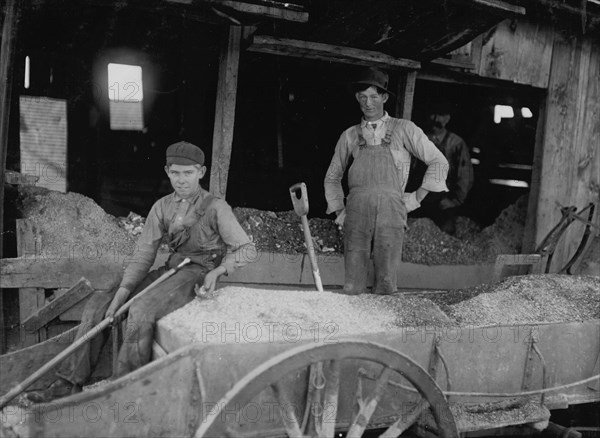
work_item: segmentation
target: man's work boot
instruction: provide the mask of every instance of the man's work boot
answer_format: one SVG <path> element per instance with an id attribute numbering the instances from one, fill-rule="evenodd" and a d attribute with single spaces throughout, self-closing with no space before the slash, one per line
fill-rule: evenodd
<path id="1" fill-rule="evenodd" d="M 81 386 L 73 384 L 65 379 L 60 378 L 55 381 L 46 389 L 42 391 L 34 391 L 27 394 L 27 398 L 31 401 L 37 404 L 40 403 L 47 403 L 53 400 L 77 393 L 81 391 Z"/>

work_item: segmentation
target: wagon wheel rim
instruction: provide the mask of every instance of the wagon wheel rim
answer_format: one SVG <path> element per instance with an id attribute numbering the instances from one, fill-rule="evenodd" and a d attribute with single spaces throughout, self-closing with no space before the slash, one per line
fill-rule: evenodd
<path id="1" fill-rule="evenodd" d="M 271 387 L 279 401 L 281 388 L 277 383 L 290 373 L 305 368 L 310 365 L 330 361 L 339 361 L 347 359 L 367 361 L 380 364 L 384 367 L 367 402 L 372 400 L 373 393 L 377 392 L 377 388 L 386 387 L 391 373 L 396 372 L 410 382 L 420 394 L 422 399 L 413 412 L 409 413 L 403 424 L 398 424 L 404 430 L 417 420 L 422 411 L 429 406 L 438 429 L 437 434 L 444 438 L 458 438 L 459 434 L 452 414 L 443 392 L 426 370 L 406 355 L 380 344 L 363 341 L 346 341 L 333 344 L 307 344 L 292 348 L 269 359 L 244 376 L 222 397 L 217 405 L 236 415 L 262 391 Z M 220 415 L 213 415 L 200 423 L 194 438 L 202 438 L 215 435 L 209 431 L 214 427 L 229 430 L 224 423 L 219 424 Z M 300 427 L 300 422 L 293 413 L 291 416 L 281 416 L 289 436 L 304 437 Z M 357 417 L 363 412 L 363 408 L 353 419 L 349 432 L 353 429 L 354 425 L 361 422 Z M 395 426 L 393 424 L 383 436 L 399 436 L 389 431 Z M 373 412 L 377 406 L 378 399 L 374 401 Z M 370 421 L 370 414 L 365 422 Z M 368 424 L 363 424 L 362 431 Z"/>

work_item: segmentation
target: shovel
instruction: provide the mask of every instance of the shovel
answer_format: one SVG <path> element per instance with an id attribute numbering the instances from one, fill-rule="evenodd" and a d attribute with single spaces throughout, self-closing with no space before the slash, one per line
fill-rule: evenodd
<path id="1" fill-rule="evenodd" d="M 304 235 L 315 282 L 318 291 L 322 292 L 323 288 L 315 254 L 314 247 L 309 227 L 307 216 L 309 209 L 306 184 L 304 182 L 295 184 L 289 188 L 291 198 L 295 213 L 301 218 Z"/>

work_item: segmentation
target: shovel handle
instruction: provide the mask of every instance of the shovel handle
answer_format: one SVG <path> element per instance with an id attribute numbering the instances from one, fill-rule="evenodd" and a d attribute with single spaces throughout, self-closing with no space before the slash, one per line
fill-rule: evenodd
<path id="1" fill-rule="evenodd" d="M 307 215 L 309 211 L 309 206 L 307 192 L 306 184 L 304 182 L 300 182 L 293 185 L 289 188 L 290 195 L 293 206 L 295 211 L 297 215 L 302 216 Z M 298 198 L 298 192 L 301 195 Z"/>
<path id="2" fill-rule="evenodd" d="M 9 402 L 26 389 L 55 367 L 66 358 L 72 354 L 82 345 L 97 335 L 110 325 L 114 319 L 112 316 L 104 319 L 97 325 L 91 329 L 44 365 L 41 368 L 7 392 L 4 396 L 0 397 L 0 410 L 6 406 Z M 135 300 L 172 275 L 184 266 L 190 263 L 190 259 L 186 258 L 177 266 L 166 272 L 152 283 L 122 306 L 114 315 L 119 316 L 127 310 Z"/>

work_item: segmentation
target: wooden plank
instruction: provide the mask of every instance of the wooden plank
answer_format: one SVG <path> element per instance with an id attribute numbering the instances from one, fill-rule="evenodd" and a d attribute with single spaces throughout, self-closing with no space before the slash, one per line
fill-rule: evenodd
<path id="1" fill-rule="evenodd" d="M 23 174 L 14 171 L 6 170 L 5 172 L 4 179 L 5 183 L 16 185 L 35 185 L 39 178 L 39 177 L 35 175 L 31 175 Z"/>
<path id="2" fill-rule="evenodd" d="M 122 264 L 111 261 L 100 260 L 93 262 L 83 260 L 41 258 L 11 258 L 0 260 L 0 288 L 7 288 L 33 287 L 40 288 L 61 288 L 70 287 L 82 277 L 86 277 L 96 289 L 107 289 L 119 278 L 122 272 Z"/>
<path id="3" fill-rule="evenodd" d="M 33 222 L 27 219 L 16 219 L 16 226 L 17 254 L 20 257 L 32 255 L 40 254 L 42 246 L 41 243 L 41 236 L 38 234 Z"/>
<path id="4" fill-rule="evenodd" d="M 530 189 L 528 200 L 528 207 L 522 245 L 522 252 L 529 253 L 535 251 L 536 246 L 536 221 L 539 195 L 540 191 L 542 175 L 542 170 L 544 147 L 544 134 L 546 122 L 546 101 L 542 101 L 539 108 L 539 113 L 536 128 L 536 132 Z"/>
<path id="5" fill-rule="evenodd" d="M 13 70 L 16 47 L 16 43 L 18 24 L 19 8 L 16 0 L 8 0 L 4 3 L 4 15 L 0 47 L 0 209 L 4 207 L 4 186 L 10 117 Z M 0 354 L 6 350 L 6 337 L 2 291 L 0 289 Z M 0 214 L 0 236 L 4 236 L 4 223 L 3 214 Z M 0 237 L 0 258 L 4 256 L 3 249 L 3 239 Z"/>
<path id="6" fill-rule="evenodd" d="M 0 356 L 0 369 L 3 371 L 0 374 L 0 394 L 4 394 L 42 366 L 52 358 L 67 347 L 74 340 L 76 332 L 76 327 L 69 331 L 39 344 L 4 355 Z M 33 385 L 30 389 L 37 389 L 44 388 L 56 378 L 51 374 L 40 380 Z"/>
<path id="7" fill-rule="evenodd" d="M 119 264 L 112 263 L 92 265 L 84 261 L 64 259 L 53 261 L 17 258 L 0 260 L 0 287 L 21 287 L 28 284 L 33 284 L 47 288 L 58 288 L 72 285 L 82 276 L 86 277 L 96 290 L 109 288 L 121 276 L 121 268 Z M 221 280 L 227 282 L 243 283 L 296 285 L 301 286 L 314 285 L 310 264 L 304 255 L 260 252 L 256 259 L 243 269 L 236 271 Z M 402 288 L 439 289 L 454 289 L 474 286 L 491 280 L 494 265 L 435 265 L 431 266 L 404 262 L 399 265 L 398 277 Z M 329 285 L 342 285 L 344 281 L 344 266 L 343 257 L 338 254 L 318 254 L 317 258 L 323 283 Z M 75 310 L 78 304 L 64 314 Z"/>
<path id="8" fill-rule="evenodd" d="M 509 12 L 514 14 L 525 15 L 526 11 L 524 7 L 516 5 L 511 4 L 503 1 L 497 0 L 470 0 L 473 2 L 486 7 L 496 9 L 500 11 Z"/>
<path id="9" fill-rule="evenodd" d="M 212 156 L 210 178 L 210 192 L 222 198 L 226 196 L 228 174 L 230 162 L 233 139 L 239 63 L 242 28 L 238 26 L 230 26 L 224 33 L 221 45 L 221 50 L 216 100 L 215 118 L 213 136 Z"/>
<path id="10" fill-rule="evenodd" d="M 413 103 L 416 81 L 417 72 L 413 70 L 411 71 L 406 71 L 399 74 L 397 90 L 396 107 L 396 117 L 404 119 L 411 120 L 412 115 Z"/>
<path id="11" fill-rule="evenodd" d="M 570 174 L 571 188 L 571 204 L 576 206 L 580 209 L 592 202 L 596 203 L 596 214 L 592 221 L 600 226 L 600 216 L 597 212 L 600 208 L 600 65 L 600 47 L 596 41 L 588 38 L 582 41 L 581 48 L 581 56 L 579 60 L 579 78 L 574 102 L 576 108 L 575 131 L 571 137 L 572 145 L 572 162 Z M 579 221 L 575 221 L 567 230 L 564 237 L 564 242 L 558 254 L 565 262 L 574 254 L 583 236 L 585 225 Z"/>
<path id="12" fill-rule="evenodd" d="M 21 323 L 20 334 L 20 342 L 22 347 L 31 346 L 41 341 L 43 336 L 37 332 L 32 333 L 25 330 L 23 323 L 29 316 L 36 312 L 39 308 L 44 306 L 45 302 L 45 294 L 43 289 L 39 288 L 21 288 L 19 291 L 19 319 Z"/>
<path id="13" fill-rule="evenodd" d="M 497 26 L 492 36 L 486 40 L 482 47 L 481 58 L 481 63 L 478 71 L 480 76 L 506 80 L 521 84 L 544 88 L 548 86 L 554 34 L 550 27 L 540 24 L 534 24 L 519 18 L 519 20 L 505 20 Z"/>
<path id="14" fill-rule="evenodd" d="M 90 297 L 87 297 L 69 309 L 64 312 L 58 317 L 60 321 L 69 322 L 77 321 L 81 321 L 84 308 L 86 304 Z"/>
<path id="15" fill-rule="evenodd" d="M 357 65 L 382 67 L 388 69 L 419 69 L 422 65 L 417 61 L 393 57 L 383 53 L 353 48 L 320 43 L 283 38 L 278 38 L 266 35 L 255 35 L 253 43 L 247 50 L 253 52 L 296 57 Z"/>
<path id="16" fill-rule="evenodd" d="M 544 143 L 539 197 L 537 204 L 535 235 L 536 243 L 540 243 L 549 230 L 562 218 L 558 205 L 576 205 L 579 209 L 591 202 L 598 202 L 600 182 L 598 159 L 600 159 L 597 145 L 600 140 L 600 120 L 597 109 L 600 105 L 600 86 L 597 79 L 600 72 L 600 51 L 591 39 L 557 37 L 554 46 L 545 118 Z M 581 238 L 583 225 L 578 223 L 571 226 L 556 247 L 551 268 L 551 273 L 563 266 L 570 257 Z"/>
<path id="17" fill-rule="evenodd" d="M 542 257 L 538 254 L 506 254 L 502 255 L 498 255 L 495 262 L 493 278 L 493 283 L 502 280 L 505 266 L 517 265 L 522 266 L 531 266 L 534 271 L 539 272 L 539 268 L 535 266 L 540 264 Z"/>
<path id="18" fill-rule="evenodd" d="M 94 290 L 88 280 L 82 277 L 72 288 L 62 295 L 36 311 L 25 320 L 22 323 L 26 331 L 31 332 L 40 329 L 68 309 L 69 309 L 82 300 L 90 295 Z"/>
<path id="19" fill-rule="evenodd" d="M 269 2 L 269 4 L 260 4 L 244 2 L 237 0 L 168 0 L 166 2 L 189 5 L 200 4 L 210 4 L 216 7 L 224 7 L 241 13 L 263 17 L 303 23 L 308 21 L 309 15 L 301 6 L 288 3 L 274 2 Z"/>

